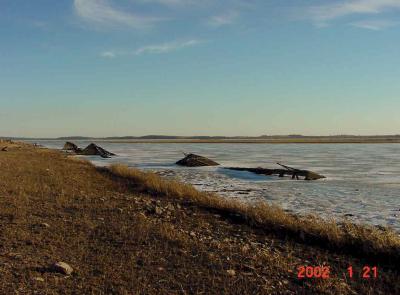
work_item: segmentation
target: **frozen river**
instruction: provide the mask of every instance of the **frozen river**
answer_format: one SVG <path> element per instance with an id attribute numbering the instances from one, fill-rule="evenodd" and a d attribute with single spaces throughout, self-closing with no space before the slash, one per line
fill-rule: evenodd
<path id="1" fill-rule="evenodd" d="M 238 198 L 248 202 L 261 200 L 277 204 L 287 210 L 298 213 L 313 213 L 329 218 L 341 219 L 346 216 L 354 221 L 365 222 L 376 225 L 388 225 L 400 232 L 400 144 L 208 144 L 126 143 L 110 143 L 98 142 L 102 147 L 117 154 L 117 158 L 103 159 L 96 157 L 89 157 L 96 165 L 108 165 L 112 163 L 123 163 L 133 167 L 155 171 L 168 177 L 173 177 L 193 185 L 201 190 L 216 192 L 227 197 Z M 296 181 L 286 178 L 259 176 L 246 172 L 230 171 L 222 168 L 231 166 L 246 167 L 276 167 L 277 161 L 293 167 L 311 170 L 326 176 L 325 180 L 311 181 Z M 178 167 L 174 163 L 184 156 L 182 152 L 201 154 L 220 163 L 222 167 L 186 168 Z M 59 141 L 43 141 L 39 142 L 47 147 L 60 149 L 65 142 Z M 84 147 L 90 142 L 77 141 L 78 145 Z"/>

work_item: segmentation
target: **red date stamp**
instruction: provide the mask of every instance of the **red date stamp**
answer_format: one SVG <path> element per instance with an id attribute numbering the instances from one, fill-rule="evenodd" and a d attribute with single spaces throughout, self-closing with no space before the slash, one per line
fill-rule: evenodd
<path id="1" fill-rule="evenodd" d="M 330 267 L 328 266 L 302 266 L 298 267 L 297 277 L 300 279 L 309 278 L 317 278 L 328 279 L 330 276 Z"/>
<path id="2" fill-rule="evenodd" d="M 329 279 L 332 275 L 330 266 L 308 266 L 304 265 L 297 268 L 297 279 Z M 374 279 L 378 278 L 378 270 L 377 266 L 363 266 L 362 269 L 356 269 L 352 267 L 354 266 L 349 266 L 346 271 L 345 275 L 351 278 Z"/>
<path id="3" fill-rule="evenodd" d="M 362 269 L 361 273 L 358 273 L 359 276 L 357 277 L 360 277 L 364 279 L 369 279 L 373 278 L 374 279 L 378 278 L 378 268 L 375 266 L 372 267 L 368 266 L 363 266 Z M 352 279 L 355 273 L 353 266 L 349 266 L 347 270 L 348 272 L 348 276 Z"/>

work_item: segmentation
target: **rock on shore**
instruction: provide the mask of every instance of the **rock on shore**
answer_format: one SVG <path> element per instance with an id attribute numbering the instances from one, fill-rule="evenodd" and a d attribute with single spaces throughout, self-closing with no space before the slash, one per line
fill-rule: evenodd
<path id="1" fill-rule="evenodd" d="M 82 151 L 82 149 L 80 148 L 75 144 L 71 142 L 66 142 L 64 145 L 63 150 L 72 151 L 77 153 Z"/>
<path id="2" fill-rule="evenodd" d="M 177 165 L 189 167 L 193 167 L 210 166 L 216 166 L 220 165 L 216 162 L 205 157 L 193 154 L 188 154 L 182 159 L 175 163 L 177 164 Z"/>
<path id="3" fill-rule="evenodd" d="M 84 149 L 83 150 L 80 148 L 75 144 L 71 142 L 66 142 L 64 145 L 63 150 L 70 151 L 78 155 L 95 155 L 100 156 L 103 158 L 110 158 L 111 156 L 115 156 L 115 154 L 106 150 L 99 146 L 93 143 L 90 144 Z"/>
<path id="4" fill-rule="evenodd" d="M 92 143 L 86 147 L 81 153 L 83 155 L 98 155 L 102 157 L 103 158 L 110 158 L 111 156 L 115 156 L 115 154 L 108 151 L 93 143 Z"/>

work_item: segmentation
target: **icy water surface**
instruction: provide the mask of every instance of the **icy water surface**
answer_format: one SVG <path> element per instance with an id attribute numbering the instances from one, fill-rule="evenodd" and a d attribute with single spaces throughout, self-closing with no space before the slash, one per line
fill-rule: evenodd
<path id="1" fill-rule="evenodd" d="M 376 225 L 388 225 L 400 231 L 400 145 L 396 144 L 208 144 L 106 143 L 98 142 L 102 147 L 117 154 L 117 158 L 103 159 L 96 157 L 89 157 L 96 165 L 108 165 L 112 163 L 124 163 L 130 166 L 155 171 L 165 176 L 177 178 L 182 181 L 192 184 L 200 190 L 217 192 L 219 194 L 249 202 L 261 200 L 277 204 L 287 210 L 299 213 L 313 213 L 326 217 L 340 219 L 346 216 L 351 219 Z M 237 166 L 242 167 L 276 167 L 277 161 L 293 167 L 311 170 L 326 176 L 328 179 L 309 182 L 305 181 L 293 181 L 287 178 L 282 179 L 275 177 L 258 176 L 251 173 L 225 170 L 223 167 Z M 183 156 L 183 152 L 199 154 L 220 162 L 221 167 L 187 168 L 179 167 L 173 164 Z M 58 141 L 39 142 L 49 148 L 61 148 L 64 142 Z M 78 145 L 84 147 L 90 142 L 78 141 Z"/>

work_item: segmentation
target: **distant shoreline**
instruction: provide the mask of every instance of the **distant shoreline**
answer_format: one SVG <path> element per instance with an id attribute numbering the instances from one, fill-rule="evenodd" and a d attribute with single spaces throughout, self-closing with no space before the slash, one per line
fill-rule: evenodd
<path id="1" fill-rule="evenodd" d="M 179 143 L 216 144 L 225 144 L 229 143 L 236 144 L 390 144 L 400 144 L 400 139 L 395 141 L 391 140 L 362 140 L 364 141 L 356 140 L 355 141 L 349 140 L 329 140 L 331 141 L 317 140 L 131 140 L 127 141 L 121 140 L 97 140 L 101 142 L 112 143 L 124 143 L 137 144 L 144 143 L 149 144 L 153 143 L 162 144 L 160 143 L 169 144 Z"/>
<path id="2" fill-rule="evenodd" d="M 136 139 L 132 140 L 110 139 L 97 139 L 94 138 L 90 139 L 46 139 L 52 141 L 91 141 L 107 143 L 145 144 L 180 144 L 184 143 L 191 144 L 259 144 L 400 144 L 400 138 L 396 139 L 391 139 L 385 138 L 381 139 L 375 138 L 351 138 L 347 139 L 339 138 L 322 138 L 318 139 L 312 138 L 298 138 L 294 139 L 289 138 L 277 139 L 212 139 L 214 140 L 206 139 Z M 37 139 L 37 141 L 46 140 L 44 139 Z M 31 139 L 28 141 L 36 141 Z"/>
<path id="3" fill-rule="evenodd" d="M 303 136 L 299 135 L 277 136 L 243 137 L 239 136 L 235 137 L 203 136 L 171 136 L 149 135 L 150 136 L 134 137 L 127 136 L 125 137 L 105 137 L 101 138 L 91 137 L 81 137 L 77 136 L 53 138 L 8 138 L 13 140 L 40 141 L 87 141 L 113 143 L 130 143 L 134 144 L 139 143 L 155 143 L 159 144 L 164 143 L 176 143 L 223 144 L 229 143 L 240 144 L 387 144 L 391 143 L 398 144 L 400 143 L 400 135 L 365 136 L 355 136 L 351 135 L 335 136 Z"/>

